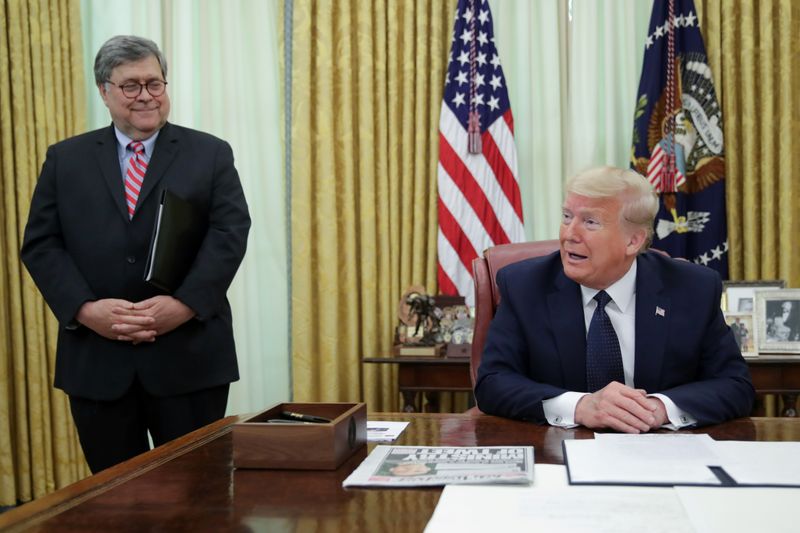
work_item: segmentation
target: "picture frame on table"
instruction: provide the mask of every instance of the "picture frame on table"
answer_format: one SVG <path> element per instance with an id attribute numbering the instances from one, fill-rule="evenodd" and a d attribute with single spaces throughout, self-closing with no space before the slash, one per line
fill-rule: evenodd
<path id="1" fill-rule="evenodd" d="M 725 319 L 732 331 L 744 358 L 751 359 L 758 357 L 757 329 L 753 313 L 743 312 L 724 312 Z"/>
<path id="2" fill-rule="evenodd" d="M 755 292 L 756 304 L 755 318 L 757 323 L 758 352 L 764 353 L 800 354 L 800 289 L 784 289 L 780 290 L 760 290 Z"/>
<path id="3" fill-rule="evenodd" d="M 785 280 L 750 280 L 748 281 L 723 281 L 723 288 L 722 307 L 723 311 L 732 312 L 745 312 L 754 313 L 755 309 L 755 291 L 773 289 L 773 290 L 785 288 Z"/>

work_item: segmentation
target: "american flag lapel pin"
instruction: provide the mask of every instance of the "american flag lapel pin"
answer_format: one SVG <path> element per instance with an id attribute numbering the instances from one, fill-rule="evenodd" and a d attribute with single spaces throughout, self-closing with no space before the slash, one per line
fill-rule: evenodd
<path id="1" fill-rule="evenodd" d="M 659 306 L 656 306 L 655 313 L 656 315 L 661 317 L 665 317 L 665 310 Z"/>

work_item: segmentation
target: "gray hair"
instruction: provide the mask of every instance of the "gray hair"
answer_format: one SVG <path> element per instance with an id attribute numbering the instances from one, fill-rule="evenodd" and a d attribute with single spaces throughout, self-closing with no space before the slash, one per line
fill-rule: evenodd
<path id="1" fill-rule="evenodd" d="M 659 206 L 658 197 L 648 180 L 634 170 L 605 166 L 592 168 L 584 171 L 571 178 L 566 185 L 566 192 L 593 198 L 618 198 L 622 204 L 620 213 L 622 221 L 636 228 L 640 228 L 646 230 L 646 238 L 641 250 L 645 250 L 649 245 L 652 239 L 654 222 Z"/>
<path id="2" fill-rule="evenodd" d="M 141 60 L 153 56 L 158 60 L 165 81 L 167 74 L 167 61 L 155 42 L 142 37 L 127 35 L 121 35 L 110 38 L 102 45 L 96 56 L 94 64 L 94 73 L 96 86 L 108 81 L 114 68 L 120 65 Z"/>

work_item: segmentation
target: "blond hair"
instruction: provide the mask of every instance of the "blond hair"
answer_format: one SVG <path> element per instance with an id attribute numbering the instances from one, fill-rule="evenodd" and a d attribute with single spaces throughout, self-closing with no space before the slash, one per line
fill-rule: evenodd
<path id="1" fill-rule="evenodd" d="M 645 250 L 649 245 L 652 239 L 654 222 L 659 206 L 658 197 L 647 179 L 633 170 L 607 166 L 588 169 L 579 173 L 567 181 L 566 192 L 592 198 L 617 198 L 621 203 L 620 215 L 622 222 L 637 229 L 641 228 L 646 231 L 646 238 L 641 250 Z"/>

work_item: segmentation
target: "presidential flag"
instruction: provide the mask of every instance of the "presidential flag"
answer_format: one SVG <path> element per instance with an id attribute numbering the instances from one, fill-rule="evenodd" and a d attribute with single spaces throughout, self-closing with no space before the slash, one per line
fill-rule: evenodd
<path id="1" fill-rule="evenodd" d="M 635 114 L 631 165 L 649 180 L 661 197 L 660 208 L 656 220 L 653 247 L 661 249 L 676 257 L 682 257 L 718 270 L 724 279 L 728 273 L 728 248 L 725 197 L 725 173 L 721 111 L 715 90 L 693 0 L 655 0 L 645 46 L 644 59 Z"/>
<path id="2" fill-rule="evenodd" d="M 455 16 L 455 22 L 440 118 L 440 138 L 438 176 L 438 280 L 440 293 L 465 296 L 468 304 L 473 304 L 472 260 L 490 246 L 524 240 L 522 204 L 519 190 L 512 115 L 505 80 L 494 41 L 493 24 L 487 0 L 459 0 Z"/>

